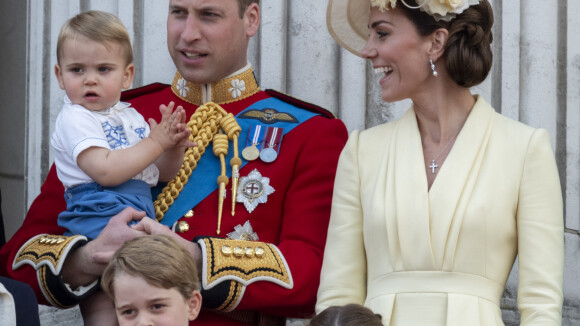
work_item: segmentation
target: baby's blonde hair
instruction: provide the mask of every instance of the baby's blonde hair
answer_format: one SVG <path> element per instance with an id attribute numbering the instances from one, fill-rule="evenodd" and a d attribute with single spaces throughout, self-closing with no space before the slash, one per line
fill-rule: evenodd
<path id="1" fill-rule="evenodd" d="M 121 45 L 127 65 L 133 62 L 133 53 L 129 35 L 125 27 L 118 17 L 110 13 L 101 11 L 91 10 L 79 14 L 66 21 L 61 28 L 58 38 L 57 45 L 57 60 L 59 63 L 63 55 L 63 45 L 66 40 L 73 39 L 78 36 L 82 36 L 94 41 L 105 45 L 109 42 L 114 42 Z"/>

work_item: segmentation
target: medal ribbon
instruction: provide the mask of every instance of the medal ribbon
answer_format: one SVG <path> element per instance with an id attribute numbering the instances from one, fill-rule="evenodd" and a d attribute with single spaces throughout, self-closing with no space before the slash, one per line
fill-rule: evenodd
<path id="1" fill-rule="evenodd" d="M 265 137 L 266 141 L 262 144 L 262 149 L 266 148 L 266 144 L 269 148 L 271 148 L 277 152 L 278 152 L 280 147 L 281 141 L 283 134 L 283 129 L 279 127 L 265 127 L 267 128 Z"/>
<path id="2" fill-rule="evenodd" d="M 165 214 L 164 218 L 160 222 L 165 225 L 171 226 L 191 209 L 217 189 L 216 176 L 220 175 L 220 163 L 219 159 L 213 155 L 204 155 L 191 175 L 188 182 Z M 273 127 L 280 127 L 280 140 L 283 134 L 286 134 L 302 123 L 319 114 L 303 109 L 294 106 L 277 98 L 272 97 L 256 102 L 241 112 L 236 117 L 250 110 L 261 110 L 267 108 L 274 108 L 279 111 L 291 114 L 299 121 L 298 123 L 278 122 L 274 123 Z M 246 134 L 252 127 L 252 119 L 236 119 L 242 130 L 241 134 Z M 153 189 L 154 199 L 163 186 L 159 186 Z M 233 156 L 233 150 L 231 147 L 225 161 L 229 161 Z M 213 144 L 210 143 L 205 152 L 213 153 Z M 238 143 L 240 153 L 244 147 L 243 142 Z M 243 160 L 240 170 L 249 162 L 243 159 Z M 227 176 L 231 178 L 231 171 L 227 171 Z"/>
<path id="3" fill-rule="evenodd" d="M 246 143 L 246 147 L 251 146 L 256 146 L 262 142 L 262 126 L 258 124 L 256 125 L 252 125 L 249 131 L 249 134 L 248 139 Z M 252 136 L 250 141 L 250 135 L 254 135 Z M 250 143 L 247 142 L 252 142 Z"/>

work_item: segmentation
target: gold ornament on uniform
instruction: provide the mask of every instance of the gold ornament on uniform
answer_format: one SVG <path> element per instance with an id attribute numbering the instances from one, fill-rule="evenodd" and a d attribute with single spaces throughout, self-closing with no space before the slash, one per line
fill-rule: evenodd
<path id="1" fill-rule="evenodd" d="M 241 159 L 238 157 L 233 157 L 230 163 L 232 167 L 232 206 L 231 215 L 234 216 L 235 214 L 235 206 L 237 198 L 237 191 L 239 179 L 239 168 L 241 165 Z"/>
<path id="2" fill-rule="evenodd" d="M 214 136 L 213 143 L 213 150 L 214 154 L 220 159 L 221 173 L 219 177 L 218 175 L 217 182 L 219 187 L 218 202 L 218 221 L 217 234 L 220 234 L 221 221 L 223 208 L 223 202 L 226 195 L 226 187 L 229 182 L 229 180 L 226 174 L 225 156 L 227 155 L 228 149 L 228 141 L 227 136 L 221 133 L 219 133 Z"/>
<path id="3" fill-rule="evenodd" d="M 185 221 L 179 221 L 177 225 L 177 229 L 179 233 L 183 233 L 188 232 L 190 228 L 188 223 Z"/>
<path id="4" fill-rule="evenodd" d="M 234 231 L 231 232 L 227 234 L 227 239 L 238 240 L 252 241 L 256 241 L 260 240 L 256 232 L 254 232 L 250 222 L 249 220 L 245 222 L 243 226 L 242 225 L 238 225 L 234 227 Z"/>
<path id="5" fill-rule="evenodd" d="M 226 280 L 230 280 L 232 276 L 239 282 L 246 286 L 257 281 L 265 281 L 272 282 L 287 289 L 292 289 L 294 285 L 290 270 L 286 261 L 278 248 L 274 245 L 261 242 L 234 240 L 219 238 L 205 237 L 197 241 L 203 254 L 207 261 L 201 272 L 204 280 L 204 286 L 211 287 Z"/>
<path id="6" fill-rule="evenodd" d="M 184 187 L 208 145 L 220 131 L 224 132 L 227 139 L 233 141 L 234 151 L 234 155 L 230 162 L 233 172 L 232 174 L 233 184 L 237 184 L 236 173 L 239 169 L 241 162 L 238 151 L 238 139 L 241 128 L 236 121 L 234 115 L 226 111 L 219 105 L 212 102 L 199 106 L 191 117 L 187 125 L 191 132 L 189 139 L 198 145 L 187 149 L 182 166 L 177 176 L 164 187 L 154 203 L 156 216 L 157 221 L 161 221 L 168 210 Z M 222 165 L 222 175 L 218 178 L 218 182 L 223 179 L 225 168 L 225 164 L 220 157 Z M 237 187 L 232 188 L 232 196 L 235 201 L 236 195 Z M 223 198 L 220 191 L 220 203 L 217 205 L 223 205 Z M 220 225 L 218 220 L 218 225 L 217 229 L 219 234 Z M 221 135 L 217 138 L 223 138 Z"/>

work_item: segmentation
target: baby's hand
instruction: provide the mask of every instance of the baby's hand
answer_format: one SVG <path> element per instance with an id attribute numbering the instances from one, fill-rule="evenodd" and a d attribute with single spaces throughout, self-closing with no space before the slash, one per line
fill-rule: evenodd
<path id="1" fill-rule="evenodd" d="M 173 147 L 194 146 L 196 145 L 188 139 L 191 133 L 185 122 L 185 111 L 182 106 L 178 106 L 174 111 L 175 102 L 170 102 L 168 106 L 162 104 L 159 108 L 162 115 L 161 121 L 158 124 L 155 120 L 150 118 L 149 121 L 151 131 L 149 137 L 157 142 L 166 150 Z"/>

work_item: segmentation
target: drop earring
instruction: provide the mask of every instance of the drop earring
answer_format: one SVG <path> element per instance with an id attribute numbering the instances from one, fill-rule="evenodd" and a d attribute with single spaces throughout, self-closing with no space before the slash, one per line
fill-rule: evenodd
<path id="1" fill-rule="evenodd" d="M 435 78 L 438 74 L 438 72 L 437 72 L 434 64 L 432 59 L 430 57 L 429 61 L 432 71 L 433 76 L 435 76 Z"/>

